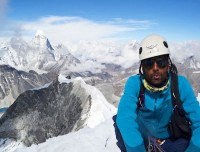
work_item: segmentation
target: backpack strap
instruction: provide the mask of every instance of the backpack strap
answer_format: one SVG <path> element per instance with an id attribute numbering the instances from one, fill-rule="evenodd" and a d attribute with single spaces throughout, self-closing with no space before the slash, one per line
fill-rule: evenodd
<path id="1" fill-rule="evenodd" d="M 142 82 L 142 79 L 140 75 L 140 90 L 138 98 L 137 107 L 139 109 L 144 107 L 145 98 L 145 94 L 144 96 L 145 92 L 145 88 Z"/>
<path id="2" fill-rule="evenodd" d="M 182 103 L 180 99 L 180 95 L 178 87 L 178 75 L 176 66 L 173 64 L 171 64 L 171 70 L 170 68 L 171 76 L 171 81 L 172 79 L 171 88 L 172 101 L 173 109 L 173 113 L 171 119 L 169 123 L 169 130 L 171 134 L 171 138 L 176 139 L 182 137 L 190 140 L 192 132 L 191 134 L 190 124 L 191 126 L 190 120 L 186 117 L 186 113 L 184 109 L 183 108 Z"/>
<path id="3" fill-rule="evenodd" d="M 178 85 L 178 72 L 176 66 L 173 64 L 171 64 L 170 73 L 171 71 L 171 82 L 172 80 L 171 87 L 172 103 L 174 108 L 177 107 L 181 109 L 182 109 L 182 102 L 180 100 L 180 95 Z"/>

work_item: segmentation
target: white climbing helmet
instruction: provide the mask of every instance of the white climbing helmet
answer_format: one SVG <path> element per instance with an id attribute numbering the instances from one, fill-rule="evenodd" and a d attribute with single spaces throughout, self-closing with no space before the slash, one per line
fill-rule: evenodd
<path id="1" fill-rule="evenodd" d="M 170 50 L 169 50 L 167 42 L 162 36 L 156 35 L 152 35 L 145 37 L 140 44 L 139 53 L 139 59 L 142 60 L 153 57 L 167 54 L 170 54 Z"/>

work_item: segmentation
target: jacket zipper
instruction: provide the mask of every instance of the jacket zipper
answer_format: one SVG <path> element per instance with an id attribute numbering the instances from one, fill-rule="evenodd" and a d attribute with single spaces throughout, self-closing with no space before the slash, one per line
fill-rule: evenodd
<path id="1" fill-rule="evenodd" d="M 156 96 L 154 104 L 154 110 L 156 113 L 157 106 L 156 108 L 157 104 L 157 96 Z"/>

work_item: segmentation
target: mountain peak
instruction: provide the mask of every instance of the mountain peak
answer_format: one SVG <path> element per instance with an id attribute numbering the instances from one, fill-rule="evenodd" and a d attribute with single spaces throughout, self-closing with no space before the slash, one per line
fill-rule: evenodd
<path id="1" fill-rule="evenodd" d="M 46 37 L 44 32 L 42 32 L 44 31 L 40 29 L 38 30 L 37 31 L 35 35 L 36 36 L 42 36 Z"/>
<path id="2" fill-rule="evenodd" d="M 52 53 L 51 50 L 53 50 L 53 48 L 50 43 L 48 39 L 45 35 L 45 33 L 41 30 L 40 29 L 38 30 L 37 31 L 35 35 L 35 37 L 32 41 L 33 46 L 35 46 L 39 48 L 43 49 L 43 51 L 47 50 L 45 51 Z"/>

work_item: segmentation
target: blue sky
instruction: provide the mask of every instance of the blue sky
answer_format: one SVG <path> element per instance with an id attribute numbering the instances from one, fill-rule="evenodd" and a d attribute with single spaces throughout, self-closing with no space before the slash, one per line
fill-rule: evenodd
<path id="1" fill-rule="evenodd" d="M 199 18 L 200 10 L 200 0 L 0 0 L 0 6 L 1 32 L 0 37 L 11 37 L 18 34 L 26 38 L 33 37 L 38 28 L 44 31 L 48 38 L 54 41 L 64 41 L 69 40 L 73 41 L 80 40 L 100 40 L 123 41 L 128 41 L 132 39 L 140 40 L 145 36 L 149 34 L 156 33 L 162 35 L 171 41 L 177 41 L 200 40 L 200 16 Z"/>

